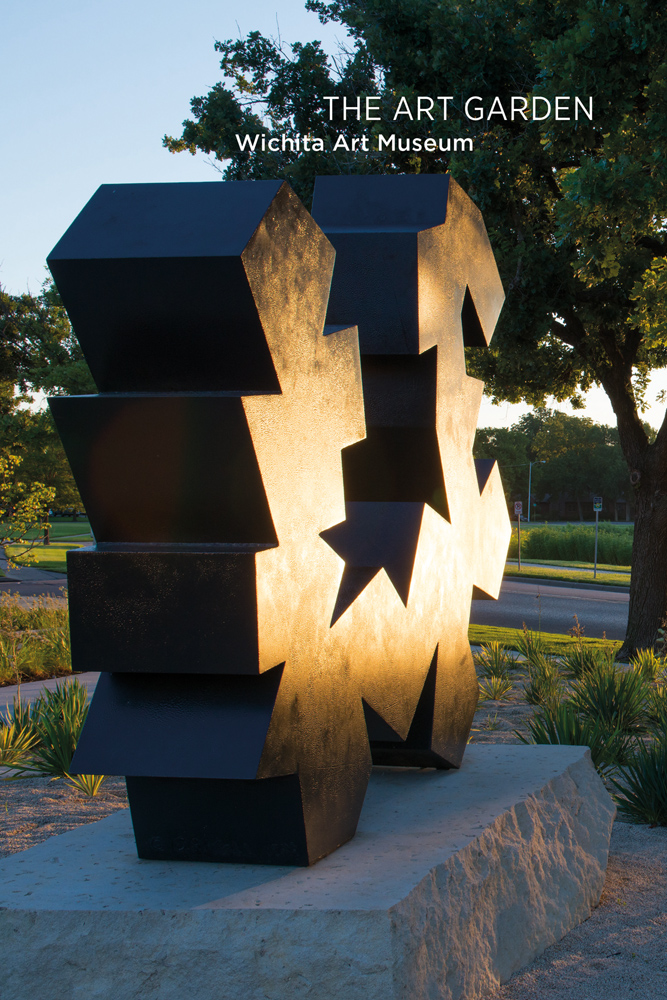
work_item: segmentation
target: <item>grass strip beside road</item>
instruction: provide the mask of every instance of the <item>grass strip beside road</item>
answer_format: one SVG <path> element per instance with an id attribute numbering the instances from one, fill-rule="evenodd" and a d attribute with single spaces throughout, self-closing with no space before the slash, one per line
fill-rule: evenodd
<path id="1" fill-rule="evenodd" d="M 497 641 L 511 649 L 518 650 L 518 645 L 524 634 L 522 629 L 513 629 L 495 626 L 469 625 L 469 642 L 474 645 L 478 645 L 484 642 Z M 579 641 L 568 635 L 539 632 L 540 638 L 544 642 L 547 654 L 562 655 L 579 642 Z M 623 643 L 619 640 L 610 640 L 594 638 L 583 638 L 581 642 L 588 647 L 603 649 L 613 648 L 618 650 Z"/>
<path id="2" fill-rule="evenodd" d="M 533 578 L 545 580 L 551 579 L 575 584 L 580 583 L 593 583 L 603 586 L 612 586 L 630 587 L 630 575 L 626 573 L 598 571 L 596 578 L 594 580 L 592 568 L 590 572 L 579 570 L 570 570 L 556 566 L 542 564 L 538 566 L 526 565 L 522 560 L 522 568 L 520 573 L 516 565 L 506 566 L 504 577 L 506 578 L 529 580 Z"/>
<path id="3" fill-rule="evenodd" d="M 28 568 L 37 569 L 58 573 L 65 575 L 67 571 L 66 560 L 66 552 L 71 549 L 84 547 L 87 543 L 58 543 L 52 542 L 49 546 L 39 545 L 30 550 L 29 555 L 21 556 L 24 546 L 14 545 L 7 546 L 7 552 L 11 557 L 16 559 L 17 564 Z"/>
<path id="4" fill-rule="evenodd" d="M 526 559 L 522 557 L 522 565 L 549 566 L 569 568 L 587 569 L 592 571 L 594 567 L 594 562 L 561 561 L 550 559 Z M 630 574 L 632 566 L 626 565 L 603 564 L 598 562 L 597 566 L 598 572 L 602 570 L 605 571 Z M 517 559 L 507 559 L 507 566 L 517 566 Z"/>

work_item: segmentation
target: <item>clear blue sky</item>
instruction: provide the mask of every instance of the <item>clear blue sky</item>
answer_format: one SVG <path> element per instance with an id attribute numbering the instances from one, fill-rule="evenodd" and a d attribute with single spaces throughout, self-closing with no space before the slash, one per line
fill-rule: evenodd
<path id="1" fill-rule="evenodd" d="M 4 4 L 0 42 L 0 133 L 4 140 L 0 168 L 0 283 L 8 292 L 38 291 L 44 278 L 45 257 L 100 183 L 214 180 L 218 176 L 203 155 L 171 154 L 160 146 L 164 134 L 180 135 L 182 121 L 189 115 L 189 98 L 206 93 L 221 77 L 213 42 L 257 29 L 281 37 L 287 41 L 319 39 L 333 52 L 341 29 L 323 25 L 296 0 L 246 0 L 239 4 L 209 0 L 69 0 L 16 0 Z"/>
<path id="2" fill-rule="evenodd" d="M 246 0 L 238 4 L 214 0 L 70 0 L 9 0 L 4 4 L 0 42 L 0 133 L 3 138 L 0 174 L 0 284 L 9 292 L 38 291 L 45 276 L 44 259 L 100 183 L 214 180 L 217 175 L 204 155 L 170 154 L 160 146 L 163 134 L 180 135 L 181 123 L 189 114 L 189 98 L 206 93 L 220 78 L 219 58 L 213 47 L 215 39 L 225 39 L 257 29 L 288 41 L 320 39 L 327 51 L 334 52 L 344 36 L 339 26 L 322 26 L 316 16 L 305 11 L 302 0 Z M 494 406 L 484 401 L 479 425 L 507 425 L 529 407 Z M 599 389 L 588 396 L 587 414 L 604 423 L 615 423 L 607 397 Z M 657 373 L 648 397 L 654 399 L 659 389 L 667 386 L 666 372 Z M 664 405 L 656 405 L 645 416 L 655 425 L 661 424 Z"/>

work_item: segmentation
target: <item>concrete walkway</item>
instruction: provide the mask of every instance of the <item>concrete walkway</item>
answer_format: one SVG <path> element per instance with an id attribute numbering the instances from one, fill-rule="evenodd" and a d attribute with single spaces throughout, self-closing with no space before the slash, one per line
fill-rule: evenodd
<path id="1" fill-rule="evenodd" d="M 30 703 L 38 699 L 44 690 L 55 690 L 57 685 L 68 683 L 75 678 L 87 689 L 89 697 L 91 699 L 99 676 L 99 672 L 88 672 L 44 680 L 25 682 L 20 685 L 21 699 L 23 703 Z M 0 686 L 0 714 L 4 714 L 7 707 L 11 707 L 19 689 L 17 685 Z"/>
<path id="2" fill-rule="evenodd" d="M 38 567 L 26 567 L 8 568 L 7 559 L 0 550 L 0 569 L 4 574 L 0 579 L 0 592 L 18 593 L 22 597 L 32 597 L 44 595 L 63 597 L 63 591 L 67 589 L 67 576 L 61 574 L 45 570 Z"/>

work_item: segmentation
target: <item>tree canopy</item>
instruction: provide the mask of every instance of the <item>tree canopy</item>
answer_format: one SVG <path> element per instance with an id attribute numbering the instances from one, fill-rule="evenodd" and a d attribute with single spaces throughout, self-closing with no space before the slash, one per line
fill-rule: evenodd
<path id="1" fill-rule="evenodd" d="M 163 139 L 171 152 L 204 150 L 223 162 L 226 179 L 286 177 L 308 205 L 315 173 L 354 172 L 451 172 L 483 212 L 507 295 L 491 351 L 468 350 L 468 371 L 484 379 L 494 398 L 543 405 L 549 396 L 582 405 L 582 396 L 593 383 L 603 386 L 616 413 L 620 441 L 636 493 L 635 551 L 627 650 L 652 643 L 667 608 L 667 424 L 651 442 L 640 418 L 650 371 L 667 365 L 667 156 L 667 8 L 650 0 L 441 0 L 309 0 L 307 8 L 348 29 L 351 49 L 329 59 L 317 42 L 286 47 L 255 32 L 242 39 L 217 42 L 224 79 L 205 96 L 195 98 L 181 136 Z M 422 152 L 379 149 L 335 151 L 335 134 L 378 134 L 385 124 L 328 119 L 325 95 L 353 98 L 378 95 L 384 121 L 404 96 L 413 107 L 418 95 L 452 95 L 448 118 L 392 120 L 393 131 L 404 136 L 468 137 L 473 150 Z M 593 116 L 567 120 L 488 114 L 497 95 L 506 109 L 513 96 L 554 100 L 561 94 L 593 100 Z M 321 135 L 327 140 L 320 152 L 239 150 L 236 134 Z M 474 94 L 486 110 L 477 121 L 465 116 L 465 101 Z M 662 570 L 653 555 L 661 550 Z"/>
<path id="2" fill-rule="evenodd" d="M 37 393 L 66 394 L 97 391 L 57 291 L 51 282 L 46 282 L 38 295 L 11 295 L 0 289 L 0 544 L 25 540 L 30 529 L 45 521 L 51 508 L 81 508 L 82 504 L 49 410 L 33 408 Z"/>
<path id="3" fill-rule="evenodd" d="M 589 501 L 593 495 L 603 495 L 606 510 L 613 510 L 616 501 L 629 495 L 631 490 L 627 466 L 624 460 L 616 428 L 596 423 L 591 418 L 575 416 L 553 410 L 540 409 L 522 418 L 510 428 L 479 428 L 476 434 L 474 452 L 477 458 L 493 458 L 498 461 L 508 503 L 518 499 L 523 500 L 527 514 L 529 462 L 533 463 L 531 492 L 533 503 L 546 495 L 555 499 L 566 495 L 581 506 L 581 501 Z"/>

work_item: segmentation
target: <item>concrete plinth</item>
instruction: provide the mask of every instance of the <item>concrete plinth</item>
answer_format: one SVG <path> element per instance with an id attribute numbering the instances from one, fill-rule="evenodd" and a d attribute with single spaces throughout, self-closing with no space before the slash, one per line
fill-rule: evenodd
<path id="1" fill-rule="evenodd" d="M 356 838 L 309 869 L 145 861 L 137 858 L 127 810 L 0 861 L 0 963 L 3 1000 L 307 1000 L 427 1000 L 477 997 L 508 977 L 589 915 L 602 891 L 614 808 L 584 748 L 470 745 L 460 771 L 374 769 Z"/>

